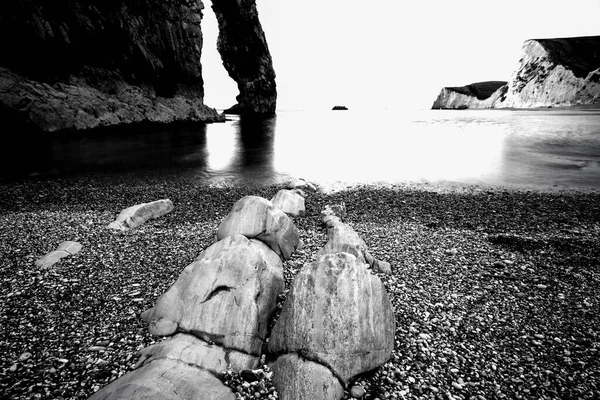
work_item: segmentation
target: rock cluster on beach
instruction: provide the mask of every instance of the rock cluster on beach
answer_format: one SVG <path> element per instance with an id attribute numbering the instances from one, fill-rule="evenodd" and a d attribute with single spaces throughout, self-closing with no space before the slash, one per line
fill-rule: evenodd
<path id="1" fill-rule="evenodd" d="M 392 275 L 376 273 L 384 285 L 394 309 L 396 321 L 395 344 L 390 360 L 375 370 L 360 374 L 343 392 L 342 399 L 463 398 L 510 399 L 571 398 L 592 399 L 600 397 L 600 368 L 597 361 L 600 348 L 599 275 L 600 245 L 600 194 L 590 191 L 522 189 L 475 186 L 438 186 L 426 184 L 354 187 L 335 192 L 307 192 L 306 216 L 294 220 L 303 243 L 285 263 L 284 278 L 287 289 L 305 265 L 312 263 L 328 239 L 319 214 L 327 204 L 346 203 L 345 219 L 366 243 L 373 256 L 392 263 Z M 285 185 L 264 186 L 200 184 L 194 179 L 87 177 L 37 179 L 8 183 L 0 186 L 0 249 L 2 289 L 0 307 L 0 397 L 15 399 L 86 399 L 100 389 L 147 364 L 154 354 L 168 365 L 182 354 L 186 363 L 199 363 L 183 349 L 200 345 L 216 354 L 209 368 L 218 369 L 224 347 L 206 342 L 187 332 L 164 338 L 151 335 L 139 315 L 151 307 L 196 257 L 214 243 L 217 228 L 237 200 L 250 194 L 270 199 Z M 258 368 L 217 375 L 237 398 L 275 399 L 281 395 L 275 386 L 269 353 L 260 357 Z M 123 208 L 157 198 L 170 198 L 176 206 L 172 212 L 132 230 L 115 233 L 105 227 Z M 42 271 L 34 262 L 67 238 L 82 244 L 83 250 Z M 269 326 L 271 332 L 289 292 L 277 297 L 277 306 Z M 177 338 L 177 347 L 160 346 Z"/>
<path id="2" fill-rule="evenodd" d="M 137 369 L 97 392 L 91 399 L 167 399 L 234 399 L 235 395 L 215 376 L 228 370 L 239 371 L 256 369 L 267 335 L 268 322 L 275 309 L 277 298 L 285 289 L 282 262 L 288 259 L 300 243 L 299 235 L 290 217 L 267 200 L 257 196 L 245 196 L 234 204 L 230 212 L 223 220 L 217 230 L 217 241 L 206 249 L 182 271 L 175 283 L 157 300 L 155 306 L 143 313 L 142 317 L 149 325 L 148 329 L 151 334 L 170 338 L 140 351 Z M 286 209 L 293 208 L 296 203 L 294 196 L 278 196 L 282 199 L 291 199 L 291 206 L 282 200 L 278 203 Z M 154 202 L 150 210 L 155 211 L 166 202 Z M 131 213 L 126 209 L 123 218 L 127 222 Z M 143 215 L 154 215 L 147 211 Z"/>

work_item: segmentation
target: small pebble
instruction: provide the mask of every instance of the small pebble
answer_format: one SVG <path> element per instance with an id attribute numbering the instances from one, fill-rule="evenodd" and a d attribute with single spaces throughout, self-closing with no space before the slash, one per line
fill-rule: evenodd
<path id="1" fill-rule="evenodd" d="M 361 386 L 355 385 L 351 387 L 350 391 L 350 395 L 354 398 L 360 398 L 364 396 L 365 392 L 364 388 Z"/>

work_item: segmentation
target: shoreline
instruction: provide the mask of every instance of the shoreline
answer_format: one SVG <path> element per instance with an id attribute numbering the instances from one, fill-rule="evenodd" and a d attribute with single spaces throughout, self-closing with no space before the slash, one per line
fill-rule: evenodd
<path id="1" fill-rule="evenodd" d="M 346 220 L 366 242 L 373 255 L 392 264 L 392 276 L 379 275 L 394 305 L 397 323 L 396 346 L 389 363 L 356 379 L 366 391 L 365 399 L 443 398 L 516 398 L 600 397 L 600 311 L 597 289 L 600 281 L 600 193 L 593 191 L 539 191 L 471 186 L 440 190 L 428 184 L 395 186 L 371 185 L 307 195 L 307 216 L 295 220 L 305 246 L 284 264 L 286 286 L 327 241 L 318 217 L 325 204 L 343 200 L 348 210 Z M 270 199 L 283 185 L 209 185 L 189 179 L 138 178 L 115 181 L 113 177 L 77 177 L 21 181 L 0 185 L 0 234 L 1 284 L 0 321 L 5 333 L 0 341 L 0 393 L 11 398 L 86 399 L 99 388 L 130 370 L 136 361 L 135 352 L 161 339 L 150 336 L 140 316 L 168 287 L 185 267 L 214 240 L 217 226 L 235 201 L 249 193 Z M 105 228 L 125 206 L 169 197 L 176 207 L 173 212 L 124 234 L 111 232 Z M 81 253 L 65 258 L 48 271 L 38 271 L 33 262 L 64 240 L 78 240 L 83 246 Z M 246 399 L 255 385 L 245 387 L 239 377 L 229 375 L 223 379 Z M 260 379 L 267 392 L 273 387 L 269 378 Z"/>

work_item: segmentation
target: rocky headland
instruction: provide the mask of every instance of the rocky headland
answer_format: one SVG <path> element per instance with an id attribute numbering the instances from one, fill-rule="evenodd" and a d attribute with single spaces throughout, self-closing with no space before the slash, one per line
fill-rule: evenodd
<path id="1" fill-rule="evenodd" d="M 201 58 L 203 43 L 201 27 L 204 5 L 200 0 L 185 1 L 127 0 L 117 3 L 98 0 L 84 1 L 79 0 L 38 2 L 28 0 L 0 4 L 0 34 L 7 39 L 0 44 L 0 116 L 14 126 L 25 126 L 46 132 L 73 131 L 139 123 L 205 122 L 223 121 L 225 117 L 203 103 L 204 94 Z M 221 32 L 219 46 L 225 66 L 240 88 L 238 99 L 246 110 L 261 112 L 265 109 L 274 109 L 276 95 L 273 68 L 254 2 L 213 1 Z M 251 36 L 226 34 L 227 27 L 240 24 L 257 33 L 258 41 Z M 244 61 L 232 55 L 240 48 L 246 49 Z M 268 87 L 268 95 L 255 88 Z M 235 74 L 231 70 L 243 71 Z"/>
<path id="2" fill-rule="evenodd" d="M 565 106 L 600 104 L 600 36 L 551 39 L 534 39 L 525 41 L 522 50 L 522 56 L 515 71 L 506 85 L 500 85 L 490 94 L 482 98 L 479 92 L 471 89 L 483 87 L 490 88 L 501 82 L 481 82 L 458 88 L 443 88 L 432 106 L 433 109 L 502 108 L 560 107 Z"/>

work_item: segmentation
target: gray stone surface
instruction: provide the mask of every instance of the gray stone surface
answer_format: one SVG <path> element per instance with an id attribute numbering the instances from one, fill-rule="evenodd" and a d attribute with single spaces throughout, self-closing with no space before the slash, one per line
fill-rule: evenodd
<path id="1" fill-rule="evenodd" d="M 283 211 L 274 207 L 270 201 L 258 196 L 245 196 L 234 204 L 230 212 L 224 219 L 218 227 L 217 238 L 220 240 L 226 237 L 238 234 L 243 235 L 249 238 L 255 238 L 265 243 L 276 253 L 286 261 L 297 248 L 300 240 L 298 231 L 293 222 Z"/>
<path id="2" fill-rule="evenodd" d="M 55 264 L 61 259 L 77 253 L 81 250 L 82 246 L 80 243 L 72 241 L 63 241 L 57 248 L 57 249 L 48 253 L 39 259 L 35 263 L 36 267 L 42 269 L 46 269 L 50 268 Z"/>
<path id="3" fill-rule="evenodd" d="M 90 397 L 90 400 L 235 400 L 236 398 L 233 392 L 218 379 L 209 372 L 187 364 L 168 359 L 161 359 L 146 364 L 139 368 L 126 374 L 103 388 Z"/>
<path id="4" fill-rule="evenodd" d="M 304 359 L 295 354 L 287 354 L 279 357 L 271 366 L 273 373 L 273 382 L 278 392 L 278 398 L 282 400 L 334 400 L 341 399 L 344 392 L 342 385 L 339 381 L 328 368 L 317 363 L 310 361 Z"/>
<path id="5" fill-rule="evenodd" d="M 179 333 L 173 337 L 143 349 L 139 351 L 141 365 L 159 359 L 169 359 L 178 361 L 204 369 L 216 374 L 225 372 L 228 368 L 237 372 L 247 369 L 254 369 L 258 366 L 259 360 L 257 356 L 253 356 L 233 350 L 229 350 L 217 345 L 212 345 L 190 334 Z"/>
<path id="6" fill-rule="evenodd" d="M 174 207 L 172 201 L 168 199 L 162 199 L 151 202 L 138 204 L 127 208 L 121 211 L 116 220 L 109 224 L 108 228 L 116 230 L 128 230 L 133 229 L 143 224 L 149 220 L 158 218 L 172 211 Z"/>
<path id="7" fill-rule="evenodd" d="M 360 373 L 376 368 L 388 360 L 394 347 L 395 323 L 394 311 L 384 287 L 379 278 L 368 271 L 365 264 L 361 263 L 353 255 L 345 253 L 337 253 L 323 256 L 316 261 L 305 265 L 298 273 L 288 294 L 281 314 L 272 332 L 268 347 L 270 353 L 281 354 L 298 352 L 307 358 L 328 366 L 345 385 Z"/>
<path id="8" fill-rule="evenodd" d="M 149 323 L 150 333 L 158 335 L 171 335 L 177 332 L 188 332 L 206 341 L 215 343 L 230 349 L 236 349 L 248 354 L 259 355 L 267 330 L 268 321 L 276 306 L 277 295 L 284 290 L 283 270 L 282 263 L 278 256 L 263 243 L 257 240 L 250 240 L 241 235 L 229 236 L 206 249 L 194 262 L 186 267 L 172 286 L 157 301 L 155 307 L 143 314 L 143 318 Z"/>
<path id="9" fill-rule="evenodd" d="M 296 217 L 303 217 L 306 213 L 305 204 L 305 200 L 301 193 L 300 194 L 298 189 L 294 190 L 286 190 L 284 189 L 277 192 L 271 200 L 274 207 L 279 209 L 289 216 Z"/>

